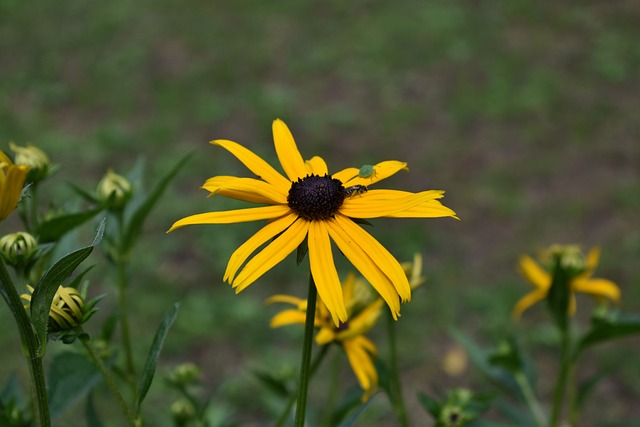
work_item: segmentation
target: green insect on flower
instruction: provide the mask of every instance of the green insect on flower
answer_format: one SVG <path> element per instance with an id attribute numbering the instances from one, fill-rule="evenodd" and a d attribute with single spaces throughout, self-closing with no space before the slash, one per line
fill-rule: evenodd
<path id="1" fill-rule="evenodd" d="M 361 167 L 358 172 L 358 177 L 363 178 L 371 178 L 371 179 L 375 178 L 376 174 L 375 166 L 374 165 L 366 164 Z"/>

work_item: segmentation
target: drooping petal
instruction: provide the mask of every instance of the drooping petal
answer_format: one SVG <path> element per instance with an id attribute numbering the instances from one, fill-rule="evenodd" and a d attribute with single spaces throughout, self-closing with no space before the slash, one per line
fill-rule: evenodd
<path id="1" fill-rule="evenodd" d="M 390 161 L 384 161 L 372 166 L 373 170 L 368 176 L 364 177 L 360 176 L 360 170 L 356 169 L 356 175 L 346 181 L 343 182 L 345 186 L 362 185 L 369 186 L 374 184 L 395 174 L 401 170 L 408 170 L 406 162 L 392 160 Z M 344 173 L 345 178 L 349 176 L 349 173 Z"/>
<path id="2" fill-rule="evenodd" d="M 599 263 L 600 255 L 600 248 L 596 246 L 596 247 L 591 248 L 587 255 L 586 260 L 587 269 L 582 273 L 577 277 L 581 279 L 586 279 L 592 276 Z"/>
<path id="3" fill-rule="evenodd" d="M 325 222 L 321 221 L 312 221 L 309 228 L 308 241 L 310 268 L 319 296 L 328 309 L 336 326 L 343 322 L 347 321 L 347 313 L 343 298 L 342 290 L 339 277 L 334 263 L 331 248 L 331 244 Z"/>
<path id="4" fill-rule="evenodd" d="M 289 207 L 285 205 L 268 206 L 235 210 L 205 213 L 192 215 L 181 219 L 175 222 L 167 232 L 168 233 L 176 229 L 187 225 L 208 224 L 224 224 L 244 222 L 277 218 L 281 216 L 285 215 L 291 211 Z"/>
<path id="5" fill-rule="evenodd" d="M 512 311 L 512 315 L 514 319 L 519 319 L 524 311 L 536 304 L 536 303 L 545 299 L 547 294 L 547 290 L 540 289 L 536 289 L 527 294 L 518 300 Z"/>
<path id="6" fill-rule="evenodd" d="M 525 279 L 536 288 L 542 290 L 546 294 L 551 285 L 551 278 L 548 272 L 542 269 L 531 257 L 525 255 L 520 257 L 518 265 L 518 269 Z"/>
<path id="7" fill-rule="evenodd" d="M 334 329 L 326 327 L 321 327 L 316 335 L 315 340 L 318 345 L 327 345 L 335 340 L 336 336 Z"/>
<path id="8" fill-rule="evenodd" d="M 236 289 L 236 293 L 240 292 L 284 259 L 300 245 L 307 234 L 309 227 L 309 222 L 303 219 L 299 219 L 292 223 L 288 228 L 261 251 L 248 261 L 242 270 L 232 282 L 232 287 Z"/>
<path id="9" fill-rule="evenodd" d="M 305 324 L 306 313 L 298 310 L 291 309 L 287 309 L 282 311 L 278 313 L 271 319 L 270 324 L 270 328 L 275 328 L 287 325 L 296 324 Z"/>
<path id="10" fill-rule="evenodd" d="M 619 302 L 621 294 L 618 286 L 610 280 L 598 278 L 590 278 L 592 279 L 580 280 L 576 279 L 571 282 L 571 289 L 575 292 L 585 293 L 597 298 L 604 298 L 614 302 Z"/>
<path id="11" fill-rule="evenodd" d="M 307 172 L 304 161 L 297 147 L 294 139 L 289 129 L 283 121 L 276 119 L 273 123 L 272 128 L 274 141 L 276 152 L 282 166 L 290 181 L 295 181 L 306 176 Z"/>
<path id="12" fill-rule="evenodd" d="M 266 304 L 279 303 L 285 303 L 290 304 L 296 306 L 298 310 L 306 310 L 306 300 L 304 299 L 289 295 L 279 294 L 270 297 L 265 300 Z"/>
<path id="13" fill-rule="evenodd" d="M 338 213 L 335 217 L 336 223 L 342 228 L 343 232 L 365 252 L 373 262 L 389 279 L 393 284 L 402 301 L 409 301 L 411 298 L 411 289 L 405 273 L 400 264 L 390 252 L 366 231 L 350 219 L 343 216 Z M 370 268 L 366 270 L 372 272 L 373 268 Z"/>
<path id="14" fill-rule="evenodd" d="M 361 400 L 366 402 L 375 387 L 377 387 L 378 380 L 378 376 L 370 354 L 367 351 L 368 344 L 373 344 L 366 338 L 361 336 L 354 339 L 345 341 L 342 344 L 353 371 L 361 387 L 365 392 Z M 369 343 L 363 343 L 364 340 Z"/>
<path id="15" fill-rule="evenodd" d="M 328 168 L 324 159 L 318 156 L 314 156 L 312 159 L 305 161 L 306 170 L 308 174 L 313 174 L 323 176 L 328 173 Z"/>
<path id="16" fill-rule="evenodd" d="M 334 219 L 327 221 L 327 226 L 330 236 L 344 255 L 354 266 L 369 282 L 380 295 L 389 307 L 394 318 L 397 319 L 400 311 L 400 299 L 398 293 L 392 281 L 371 257 L 368 251 L 364 249 L 358 243 L 356 238 L 349 235 Z"/>
<path id="17" fill-rule="evenodd" d="M 234 252 L 231 256 L 228 263 L 222 280 L 231 283 L 234 279 L 235 275 L 238 270 L 252 253 L 269 240 L 283 231 L 291 225 L 296 220 L 297 215 L 291 213 L 269 223 L 251 237 L 240 246 Z"/>
<path id="18" fill-rule="evenodd" d="M 344 215 L 354 218 L 374 218 L 390 216 L 419 205 L 431 200 L 442 197 L 440 192 L 436 190 L 431 190 L 418 193 L 412 193 L 394 190 L 371 190 L 362 194 L 346 198 L 339 210 Z"/>
<path id="19" fill-rule="evenodd" d="M 218 194 L 223 196 L 254 203 L 269 204 L 287 204 L 287 194 L 282 192 L 280 188 L 276 187 L 271 184 L 264 181 L 251 178 L 242 178 L 230 176 L 217 176 L 208 179 L 202 187 L 204 189 L 210 192 L 212 196 Z"/>
<path id="20" fill-rule="evenodd" d="M 254 153 L 246 148 L 235 142 L 227 140 L 213 140 L 210 144 L 221 146 L 227 150 L 237 158 L 251 171 L 262 180 L 270 183 L 282 191 L 287 192 L 291 185 L 291 182 L 265 161 Z"/>

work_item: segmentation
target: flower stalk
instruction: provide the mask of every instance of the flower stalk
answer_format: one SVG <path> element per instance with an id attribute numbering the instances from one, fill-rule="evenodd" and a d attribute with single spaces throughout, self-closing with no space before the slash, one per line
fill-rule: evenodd
<path id="1" fill-rule="evenodd" d="M 35 402 L 36 411 L 40 427 L 50 427 L 51 423 L 42 355 L 38 355 L 38 341 L 31 324 L 26 311 L 17 292 L 3 261 L 0 258 L 0 290 L 16 321 L 23 345 L 26 349 L 32 382 L 32 386 Z"/>
<path id="2" fill-rule="evenodd" d="M 300 374 L 300 378 L 298 392 L 298 398 L 294 425 L 297 427 L 303 427 L 304 425 L 309 382 L 311 371 L 310 366 L 314 329 L 314 325 L 316 309 L 317 291 L 312 274 L 310 274 L 305 323 L 305 327 Z"/>
<path id="3" fill-rule="evenodd" d="M 389 397 L 391 401 L 392 407 L 399 421 L 401 427 L 408 427 L 409 424 L 406 407 L 402 392 L 398 366 L 396 335 L 395 330 L 396 322 L 389 311 L 387 314 L 387 327 L 389 347 L 390 380 L 389 389 Z"/>

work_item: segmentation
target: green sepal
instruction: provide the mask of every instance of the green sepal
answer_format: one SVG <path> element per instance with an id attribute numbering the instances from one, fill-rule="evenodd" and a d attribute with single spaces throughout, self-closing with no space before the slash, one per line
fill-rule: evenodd
<path id="1" fill-rule="evenodd" d="M 142 229 L 145 219 L 160 198 L 170 182 L 190 157 L 189 153 L 180 159 L 156 185 L 150 193 L 146 197 L 140 198 L 141 191 L 141 184 L 134 190 L 132 200 L 125 206 L 125 230 L 121 244 L 121 249 L 125 254 L 131 249 Z M 140 164 L 135 173 L 139 173 L 143 168 Z"/>
<path id="2" fill-rule="evenodd" d="M 101 206 L 87 211 L 60 215 L 44 221 L 38 224 L 35 234 L 36 234 L 40 243 L 54 242 L 58 240 L 68 232 L 84 223 L 96 215 L 104 209 Z"/>
<path id="3" fill-rule="evenodd" d="M 157 330 L 146 361 L 143 372 L 138 384 L 137 393 L 137 399 L 135 405 L 135 417 L 137 418 L 140 414 L 141 405 L 151 385 L 166 335 L 176 319 L 180 304 L 176 302 L 171 309 L 164 316 Z"/>
<path id="4" fill-rule="evenodd" d="M 560 330 L 565 331 L 568 326 L 568 312 L 571 294 L 570 285 L 570 277 L 567 270 L 561 266 L 561 260 L 559 255 L 554 256 L 552 271 L 552 283 L 546 298 L 547 303 L 556 324 Z"/>
<path id="5" fill-rule="evenodd" d="M 94 247 L 99 244 L 104 233 L 105 225 L 105 220 L 103 219 L 98 228 L 92 243 L 88 246 L 77 250 L 63 257 L 51 266 L 43 276 L 36 287 L 32 295 L 31 304 L 31 321 L 33 325 L 39 341 L 37 354 L 40 358 L 46 353 L 47 329 L 49 314 L 53 298 L 58 288 L 91 253 Z"/>

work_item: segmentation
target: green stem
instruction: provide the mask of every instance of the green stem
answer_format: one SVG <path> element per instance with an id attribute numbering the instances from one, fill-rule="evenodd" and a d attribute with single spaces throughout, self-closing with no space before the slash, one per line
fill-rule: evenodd
<path id="1" fill-rule="evenodd" d="M 102 375 L 112 394 L 118 402 L 124 415 L 127 419 L 129 426 L 135 427 L 136 423 L 134 415 L 130 410 L 123 397 L 101 359 L 95 352 L 90 343 L 87 334 L 80 335 L 80 340 Z"/>
<path id="2" fill-rule="evenodd" d="M 282 427 L 285 423 L 288 418 L 290 411 L 297 399 L 297 394 L 290 395 L 290 397 L 284 410 L 276 422 L 275 427 Z M 329 349 L 329 345 L 324 345 L 326 346 L 322 346 L 320 351 L 311 363 L 309 376 L 312 377 Z"/>
<path id="3" fill-rule="evenodd" d="M 51 425 L 46 384 L 42 357 L 38 355 L 38 340 L 33 330 L 30 320 L 3 261 L 0 258 L 0 291 L 15 319 L 18 327 L 23 346 L 27 348 L 27 357 L 29 364 L 33 390 L 35 397 L 36 412 L 39 420 L 39 427 L 50 427 Z"/>
<path id="4" fill-rule="evenodd" d="M 570 355 L 570 334 L 568 328 L 561 328 L 562 339 L 561 348 L 561 365 L 560 370 L 554 391 L 552 408 L 551 412 L 550 427 L 557 427 L 559 424 L 561 414 L 564 401 L 564 397 L 568 379 L 572 368 L 572 361 Z"/>
<path id="5" fill-rule="evenodd" d="M 579 411 L 577 399 L 577 391 L 575 371 L 575 359 L 573 359 L 570 366 L 569 379 L 569 419 L 569 426 L 574 427 L 578 426 Z"/>
<path id="6" fill-rule="evenodd" d="M 388 310 L 387 323 L 387 327 L 389 346 L 390 379 L 390 398 L 393 409 L 400 422 L 400 426 L 405 427 L 409 426 L 408 416 L 405 403 L 404 402 L 397 360 L 397 350 L 395 328 L 396 322 L 390 312 Z"/>
<path id="7" fill-rule="evenodd" d="M 295 418 L 295 426 L 300 427 L 304 426 L 310 370 L 310 364 L 312 348 L 316 307 L 317 291 L 312 275 L 310 273 L 307 303 L 304 338 L 303 345 L 299 387 L 298 390 L 298 397 Z"/>
<path id="8" fill-rule="evenodd" d="M 514 377 L 522 392 L 526 403 L 534 418 L 537 426 L 542 427 L 546 425 L 546 417 L 541 405 L 534 392 L 529 380 L 523 372 L 519 370 L 515 373 Z"/>
<path id="9" fill-rule="evenodd" d="M 126 260 L 121 259 L 117 259 L 118 285 L 118 299 L 120 315 L 119 319 L 121 334 L 121 340 L 125 356 L 126 370 L 125 368 L 127 382 L 130 384 L 135 401 L 137 390 L 135 381 L 136 375 L 135 371 L 128 318 L 128 308 L 127 295 L 128 281 Z"/>

